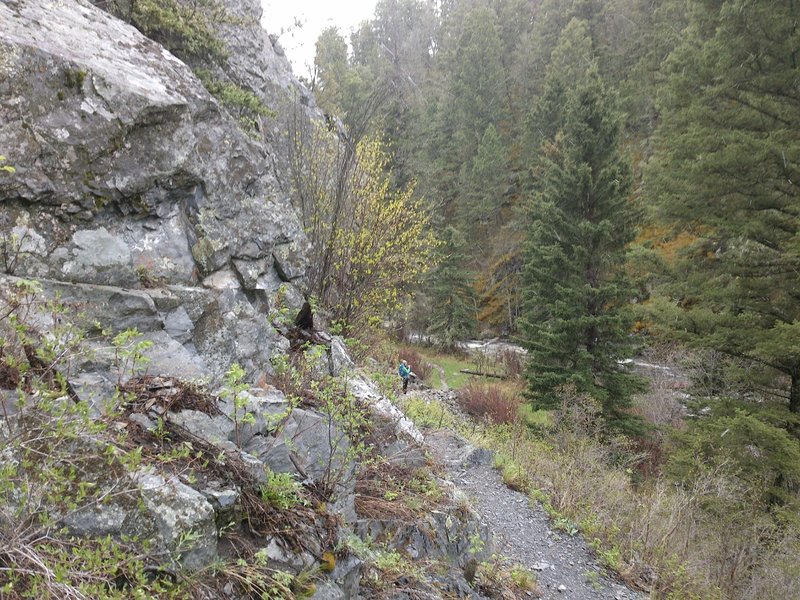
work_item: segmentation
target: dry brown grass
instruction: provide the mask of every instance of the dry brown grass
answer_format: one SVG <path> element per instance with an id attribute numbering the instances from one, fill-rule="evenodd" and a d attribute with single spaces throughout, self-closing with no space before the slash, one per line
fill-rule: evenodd
<path id="1" fill-rule="evenodd" d="M 377 461 L 361 469 L 356 484 L 356 495 L 355 502 L 357 514 L 362 517 L 380 519 L 395 518 L 403 520 L 413 520 L 429 513 L 441 505 L 446 497 L 437 484 L 429 471 L 425 468 L 414 469 L 381 461 Z"/>
<path id="2" fill-rule="evenodd" d="M 800 550 L 800 527 L 789 522 L 779 526 L 756 501 L 735 514 L 717 514 L 707 508 L 724 499 L 727 505 L 746 507 L 753 490 L 743 488 L 734 474 L 724 468 L 706 469 L 692 483 L 680 486 L 660 473 L 663 449 L 656 438 L 611 437 L 597 429 L 591 403 L 581 403 L 579 398 L 571 397 L 553 417 L 554 427 L 537 435 L 512 436 L 502 429 L 487 429 L 488 444 L 501 451 L 504 472 L 522 471 L 525 490 L 542 500 L 553 516 L 573 522 L 595 549 L 601 562 L 618 573 L 633 586 L 652 592 L 652 597 L 674 600 L 768 600 L 776 598 L 799 598 L 800 567 L 794 559 Z"/>
<path id="3" fill-rule="evenodd" d="M 192 382 L 184 381 L 174 377 L 160 377 L 145 375 L 132 378 L 118 387 L 125 400 L 125 409 L 127 413 L 139 412 L 146 415 L 151 409 L 158 409 L 162 415 L 169 411 L 196 410 L 212 416 L 221 413 L 217 405 L 217 399 L 200 385 Z"/>

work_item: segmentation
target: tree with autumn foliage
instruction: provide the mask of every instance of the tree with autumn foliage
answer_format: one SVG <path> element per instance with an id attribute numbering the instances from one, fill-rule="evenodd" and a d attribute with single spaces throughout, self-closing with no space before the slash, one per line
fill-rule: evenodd
<path id="1" fill-rule="evenodd" d="M 381 139 L 374 135 L 366 137 L 354 146 L 334 135 L 319 123 L 296 133 L 292 156 L 293 190 L 300 208 L 305 229 L 312 243 L 310 290 L 324 309 L 349 332 L 373 319 L 386 318 L 398 309 L 404 296 L 433 264 L 437 241 L 430 228 L 430 215 L 422 201 L 415 197 L 413 183 L 399 190 L 393 187 L 388 155 Z"/>

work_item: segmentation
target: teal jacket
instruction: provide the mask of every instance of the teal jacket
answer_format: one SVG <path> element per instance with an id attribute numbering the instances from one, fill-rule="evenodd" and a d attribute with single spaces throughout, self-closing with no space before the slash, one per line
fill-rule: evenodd
<path id="1" fill-rule="evenodd" d="M 411 371 L 410 367 L 402 364 L 399 367 L 398 372 L 402 379 L 406 379 L 409 378 Z"/>

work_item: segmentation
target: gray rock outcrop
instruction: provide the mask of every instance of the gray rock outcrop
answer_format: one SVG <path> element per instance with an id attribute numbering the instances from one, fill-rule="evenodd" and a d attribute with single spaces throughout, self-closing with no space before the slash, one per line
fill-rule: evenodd
<path id="1" fill-rule="evenodd" d="M 134 28 L 85 0 L 0 0 L 0 152 L 14 171 L 0 171 L 0 304 L 13 307 L 17 291 L 36 278 L 24 339 L 12 351 L 28 359 L 28 374 L 5 372 L 1 391 L 0 462 L 18 474 L 36 467 L 13 442 L 29 416 L 57 421 L 75 407 L 80 433 L 103 420 L 88 448 L 99 458 L 79 474 L 96 494 L 89 504 L 53 511 L 53 518 L 70 536 L 132 538 L 152 544 L 155 574 L 173 568 L 204 569 L 222 556 L 224 532 L 242 532 L 268 563 L 296 575 L 323 567 L 315 598 L 356 598 L 362 569 L 373 568 L 353 553 L 339 551 L 345 530 L 375 537 L 412 559 L 437 558 L 459 571 L 470 551 L 468 538 L 486 533 L 472 514 L 451 503 L 414 524 L 395 519 L 363 519 L 356 511 L 356 479 L 368 429 L 359 419 L 333 418 L 331 405 L 343 400 L 387 423 L 386 448 L 368 446 L 395 468 L 424 469 L 426 461 L 419 430 L 366 377 L 356 374 L 343 339 L 330 335 L 314 373 L 316 386 L 336 375 L 348 379 L 326 400 L 302 405 L 264 384 L 274 356 L 288 351 L 289 341 L 278 331 L 304 303 L 308 242 L 289 200 L 289 120 L 309 121 L 321 117 L 312 97 L 293 75 L 277 41 L 262 29 L 259 0 L 223 0 L 233 18 L 215 24 L 231 55 L 216 75 L 252 92 L 281 116 L 261 118 L 256 139 L 247 135 L 182 62 Z M 289 509 L 266 500 L 272 472 L 287 486 L 305 484 L 306 498 Z M 195 378 L 218 392 L 188 408 L 172 408 L 170 393 Z M 219 385 L 234 362 L 245 368 L 247 382 L 233 394 Z M 63 363 L 46 365 L 33 347 L 58 338 Z M 70 447 L 55 443 L 59 465 L 80 454 L 82 434 L 70 433 Z M 291 527 L 266 527 L 276 512 L 302 509 L 302 518 L 283 515 Z M 53 392 L 57 412 L 38 411 L 35 401 Z M 41 310 L 43 298 L 63 302 L 65 312 Z M 16 489 L 0 515 L 26 501 Z M 116 333 L 136 328 L 142 335 L 120 343 Z M 27 384 L 40 376 L 41 390 Z M 50 481 L 43 481 L 41 505 Z"/>
<path id="2" fill-rule="evenodd" d="M 141 331 L 161 331 L 187 350 L 190 359 L 217 378 L 236 360 L 253 376 L 268 368 L 270 354 L 284 344 L 266 318 L 278 295 L 299 295 L 305 273 L 307 240 L 285 194 L 277 184 L 270 146 L 250 139 L 206 91 L 187 66 L 136 30 L 83 0 L 52 3 L 39 0 L 0 4 L 0 152 L 16 170 L 0 176 L 0 241 L 3 248 L 0 272 L 43 279 L 46 293 L 58 294 L 78 307 L 88 307 L 101 327 L 116 331 L 135 326 Z M 269 60 L 285 61 L 263 45 L 257 69 L 264 83 L 286 67 L 265 68 Z M 231 60 L 238 66 L 246 57 Z M 167 364 L 161 359 L 151 369 Z"/>
<path id="3" fill-rule="evenodd" d="M 268 25 L 260 0 L 226 0 L 225 5 L 234 18 L 217 24 L 217 33 L 231 52 L 231 56 L 224 66 L 220 68 L 220 76 L 253 93 L 277 114 L 273 119 L 262 120 L 260 133 L 267 142 L 266 150 L 281 189 L 287 194 L 291 193 L 290 157 L 292 156 L 293 132 L 308 127 L 310 123 L 323 118 L 322 110 L 318 109 L 313 95 L 295 76 L 276 36 L 268 33 L 260 24 Z M 281 264 L 293 269 L 291 260 L 282 260 Z"/>

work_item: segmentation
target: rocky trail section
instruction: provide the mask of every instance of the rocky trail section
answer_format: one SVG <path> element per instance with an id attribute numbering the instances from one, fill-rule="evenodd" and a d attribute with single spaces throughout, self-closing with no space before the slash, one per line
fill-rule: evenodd
<path id="1" fill-rule="evenodd" d="M 512 561 L 521 564 L 537 574 L 541 599 L 593 600 L 641 600 L 646 597 L 607 577 L 580 534 L 572 536 L 554 530 L 548 516 L 540 506 L 534 505 L 526 495 L 508 488 L 497 471 L 492 466 L 492 453 L 484 449 L 476 448 L 451 430 L 441 429 L 426 432 L 425 440 L 432 457 L 443 465 L 449 478 L 471 498 L 474 508 L 493 535 L 497 551 Z M 419 395 L 434 394 L 439 392 L 421 391 Z"/>

